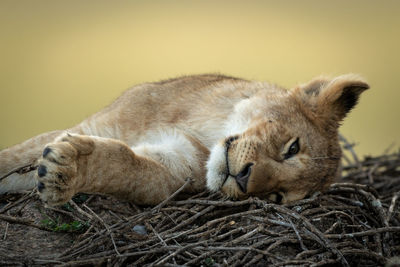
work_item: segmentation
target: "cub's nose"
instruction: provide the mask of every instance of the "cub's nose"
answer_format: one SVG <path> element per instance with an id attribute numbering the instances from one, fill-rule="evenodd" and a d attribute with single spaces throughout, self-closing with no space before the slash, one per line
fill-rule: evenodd
<path id="1" fill-rule="evenodd" d="M 246 193 L 247 192 L 247 188 L 248 178 L 250 177 L 251 173 L 251 168 L 253 164 L 254 163 L 249 163 L 245 165 L 245 167 L 239 173 L 235 178 L 237 183 L 240 188 L 242 192 Z"/>

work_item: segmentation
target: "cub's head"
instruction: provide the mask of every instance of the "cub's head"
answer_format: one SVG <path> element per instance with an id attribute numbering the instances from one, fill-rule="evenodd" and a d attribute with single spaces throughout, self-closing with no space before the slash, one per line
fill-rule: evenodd
<path id="1" fill-rule="evenodd" d="M 277 89 L 261 91 L 256 95 L 239 103 L 235 108 L 235 114 L 231 116 L 233 127 L 244 129 L 224 139 L 211 150 L 210 157 L 207 163 L 207 187 L 213 191 L 221 191 L 229 197 L 241 199 L 251 196 L 257 196 L 261 198 L 268 198 L 279 203 L 284 203 L 304 198 L 314 192 L 323 190 L 329 186 L 340 173 L 341 150 L 338 140 L 338 128 L 342 120 L 346 115 L 356 104 L 361 93 L 370 87 L 361 79 L 353 75 L 343 75 L 332 80 L 324 79 L 316 79 L 307 84 L 300 86 L 289 91 Z"/>

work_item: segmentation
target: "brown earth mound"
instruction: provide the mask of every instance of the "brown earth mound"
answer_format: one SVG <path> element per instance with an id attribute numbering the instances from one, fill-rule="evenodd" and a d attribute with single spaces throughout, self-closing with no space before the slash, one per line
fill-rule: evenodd
<path id="1" fill-rule="evenodd" d="M 34 192 L 0 196 L 0 265 L 12 266 L 17 265 L 48 265 L 87 266 L 96 265 L 119 266 L 157 265 L 162 266 L 268 266 L 379 266 L 400 264 L 400 247 L 400 153 L 360 160 L 353 154 L 344 158 L 345 164 L 342 181 L 331 186 L 327 192 L 287 205 L 279 205 L 255 198 L 242 201 L 229 201 L 216 194 L 203 193 L 180 201 L 170 199 L 153 208 L 138 207 L 130 203 L 123 203 L 109 197 L 80 195 L 68 204 L 55 209 L 44 208 Z M 351 147 L 347 143 L 345 148 L 352 152 Z"/>

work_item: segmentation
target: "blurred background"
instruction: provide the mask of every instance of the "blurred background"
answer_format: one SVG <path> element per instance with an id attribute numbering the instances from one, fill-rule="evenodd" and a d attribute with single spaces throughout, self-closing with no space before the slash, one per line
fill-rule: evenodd
<path id="1" fill-rule="evenodd" d="M 175 77 L 180 75 L 215 72 L 251 79 L 274 82 L 289 88 L 322 74 L 333 76 L 349 72 L 361 74 L 371 84 L 371 89 L 363 95 L 359 105 L 345 121 L 341 131 L 351 141 L 357 143 L 356 151 L 361 155 L 379 155 L 389 147 L 398 149 L 400 142 L 399 127 L 400 103 L 400 74 L 399 70 L 400 58 L 400 2 L 364 0 L 344 1 L 175 1 L 65 1 L 43 0 L 28 1 L 0 0 L 0 148 L 5 148 L 45 131 L 70 127 L 110 103 L 127 88 L 135 84 Z"/>

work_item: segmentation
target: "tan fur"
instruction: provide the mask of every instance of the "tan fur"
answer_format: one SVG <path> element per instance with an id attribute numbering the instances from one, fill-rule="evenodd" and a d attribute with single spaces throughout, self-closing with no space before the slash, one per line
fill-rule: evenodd
<path id="1" fill-rule="evenodd" d="M 0 193 L 29 189 L 38 184 L 41 199 L 51 205 L 63 204 L 78 192 L 93 192 L 109 194 L 141 204 L 157 204 L 181 187 L 187 177 L 192 177 L 192 182 L 186 191 L 190 193 L 202 190 L 206 185 L 212 191 L 221 191 L 231 198 L 244 198 L 251 195 L 268 198 L 281 202 L 287 202 L 303 198 L 311 193 L 325 189 L 338 176 L 341 152 L 338 142 L 338 127 L 340 122 L 356 103 L 360 94 L 369 86 L 360 78 L 353 75 L 345 75 L 332 79 L 319 78 L 289 91 L 266 83 L 249 81 L 218 75 L 199 75 L 179 78 L 156 83 L 138 85 L 127 91 L 111 105 L 78 125 L 63 132 L 54 132 L 42 135 L 0 152 L 0 178 L 15 169 L 33 162 L 39 167 L 35 176 L 31 173 L 21 175 L 16 173 L 0 181 Z M 289 157 L 288 150 L 293 149 L 297 139 L 300 150 Z"/>

